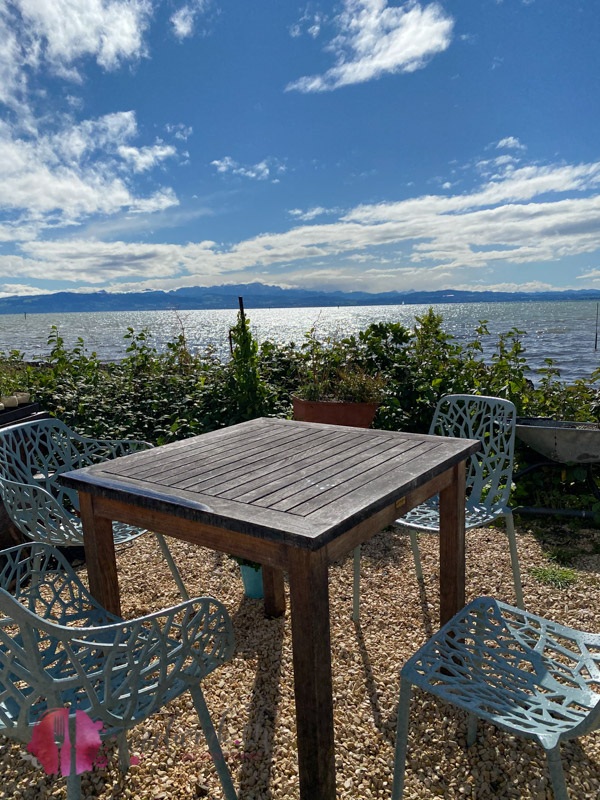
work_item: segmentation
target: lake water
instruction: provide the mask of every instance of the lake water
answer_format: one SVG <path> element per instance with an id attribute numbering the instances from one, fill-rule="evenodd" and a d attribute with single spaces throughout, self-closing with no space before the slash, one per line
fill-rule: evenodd
<path id="1" fill-rule="evenodd" d="M 223 357 L 228 354 L 228 332 L 236 319 L 236 309 L 227 310 L 167 311 L 142 311 L 93 313 L 0 315 L 0 351 L 19 350 L 30 360 L 43 360 L 49 353 L 47 341 L 52 325 L 56 325 L 67 346 L 71 348 L 81 336 L 88 352 L 96 351 L 101 360 L 117 360 L 124 356 L 127 344 L 123 337 L 129 326 L 137 331 L 147 328 L 152 332 L 154 344 L 160 349 L 183 329 L 191 350 L 201 351 L 212 344 Z M 526 332 L 523 338 L 528 365 L 533 369 L 542 366 L 546 356 L 554 359 L 565 381 L 589 377 L 592 371 L 600 366 L 600 350 L 595 350 L 597 302 L 560 302 L 437 304 L 433 309 L 443 317 L 445 329 L 463 343 L 470 339 L 479 320 L 487 319 L 493 344 L 498 334 L 516 327 Z M 314 325 L 320 335 L 342 335 L 357 331 L 376 321 L 396 321 L 413 328 L 416 315 L 425 314 L 428 305 L 397 305 L 315 308 L 246 309 L 253 331 L 259 341 L 268 339 L 279 342 L 302 342 L 305 333 Z"/>

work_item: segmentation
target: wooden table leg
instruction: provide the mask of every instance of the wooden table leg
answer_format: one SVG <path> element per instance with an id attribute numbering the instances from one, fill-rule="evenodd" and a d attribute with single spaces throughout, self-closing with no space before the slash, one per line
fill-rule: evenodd
<path id="1" fill-rule="evenodd" d="M 440 625 L 444 624 L 465 605 L 465 461 L 452 468 L 453 479 L 449 486 L 440 492 Z"/>
<path id="2" fill-rule="evenodd" d="M 120 600 L 112 523 L 109 519 L 95 516 L 94 509 L 93 497 L 87 493 L 79 491 L 79 495 L 81 519 L 84 536 L 85 557 L 90 589 L 91 593 L 100 604 L 109 611 L 117 615 L 121 616 Z"/>
<path id="3" fill-rule="evenodd" d="M 264 605 L 265 615 L 270 618 L 282 617 L 285 613 L 285 597 L 283 571 L 264 565 L 262 568 L 264 599 Z"/>
<path id="4" fill-rule="evenodd" d="M 300 788 L 300 800 L 335 800 L 335 771 L 334 748 L 333 705 L 328 585 L 328 566 L 323 552 L 313 552 L 302 550 L 295 550 L 290 554 L 289 575 L 297 734 Z"/>

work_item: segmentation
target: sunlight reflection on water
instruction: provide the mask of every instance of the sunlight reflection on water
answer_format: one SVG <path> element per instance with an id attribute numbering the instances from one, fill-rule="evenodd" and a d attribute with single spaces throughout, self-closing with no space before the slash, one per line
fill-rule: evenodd
<path id="1" fill-rule="evenodd" d="M 96 351 L 103 361 L 124 357 L 127 343 L 123 338 L 129 326 L 138 332 L 146 327 L 152 334 L 152 342 L 160 349 L 184 329 L 191 350 L 201 352 L 211 345 L 222 358 L 228 355 L 228 330 L 236 321 L 236 309 L 223 310 L 173 311 L 144 311 L 93 313 L 11 315 L 0 315 L 0 350 L 20 349 L 28 360 L 42 360 L 50 353 L 47 341 L 51 326 L 57 325 L 67 347 L 72 347 L 81 336 L 88 352 Z M 433 309 L 443 317 L 445 329 L 463 343 L 471 338 L 479 320 L 486 319 L 491 333 L 488 349 L 496 342 L 497 335 L 514 327 L 526 332 L 523 338 L 528 364 L 534 369 L 542 365 L 546 356 L 554 359 L 565 381 L 587 376 L 600 365 L 599 352 L 595 351 L 596 301 L 564 302 L 438 304 Z M 307 331 L 314 325 L 320 336 L 341 335 L 356 332 L 377 321 L 396 321 L 412 328 L 416 317 L 427 312 L 428 305 L 397 305 L 393 306 L 355 306 L 351 307 L 246 309 L 253 332 L 259 341 L 295 342 L 301 344 Z"/>

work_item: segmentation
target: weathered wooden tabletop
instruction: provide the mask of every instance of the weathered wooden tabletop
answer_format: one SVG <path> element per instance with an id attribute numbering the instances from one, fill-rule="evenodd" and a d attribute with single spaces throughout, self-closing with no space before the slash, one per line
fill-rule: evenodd
<path id="1" fill-rule="evenodd" d="M 368 539 L 406 511 L 439 491 L 440 501 L 440 615 L 445 621 L 464 605 L 464 527 L 465 459 L 480 447 L 477 441 L 269 419 L 259 419 L 62 475 L 64 483 L 79 490 L 90 590 L 104 606 L 119 614 L 119 593 L 111 520 L 120 520 L 208 547 L 259 561 L 263 566 L 266 614 L 281 614 L 285 608 L 283 572 L 289 577 L 300 791 L 300 800 L 336 800 L 335 764 L 328 583 L 328 566 L 332 561 Z"/>
<path id="2" fill-rule="evenodd" d="M 477 446 L 469 440 L 295 422 L 287 420 L 262 418 L 157 448 L 139 452 L 63 475 L 64 482 L 73 487 L 97 495 L 123 500 L 138 505 L 265 538 L 315 550 L 460 461 Z"/>

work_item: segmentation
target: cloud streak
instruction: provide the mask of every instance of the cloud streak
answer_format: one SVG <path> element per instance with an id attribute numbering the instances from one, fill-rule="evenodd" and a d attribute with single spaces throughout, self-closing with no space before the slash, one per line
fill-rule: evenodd
<path id="1" fill-rule="evenodd" d="M 326 47 L 334 56 L 336 64 L 323 74 L 302 77 L 286 86 L 287 91 L 297 90 L 303 93 L 331 91 L 349 85 L 367 82 L 387 74 L 408 73 L 422 68 L 437 54 L 447 49 L 451 42 L 453 21 L 437 2 L 423 6 L 416 2 L 408 2 L 401 6 L 389 6 L 386 0 L 345 0 L 342 13 L 333 20 L 339 31 Z"/>
<path id="2" fill-rule="evenodd" d="M 279 175 L 283 174 L 286 170 L 285 165 L 277 159 L 273 158 L 267 158 L 253 165 L 242 165 L 230 156 L 226 156 L 221 159 L 211 161 L 211 166 L 215 167 L 218 173 L 224 174 L 229 174 L 260 181 L 268 180 L 277 181 Z"/>
<path id="3" fill-rule="evenodd" d="M 172 288 L 183 285 L 203 285 L 242 280 L 260 273 L 262 280 L 290 286 L 308 282 L 319 288 L 365 288 L 371 291 L 406 288 L 445 288 L 476 283 L 473 272 L 506 263 L 542 263 L 565 257 L 597 252 L 600 232 L 600 162 L 576 165 L 530 166 L 508 170 L 503 177 L 479 186 L 468 194 L 422 196 L 391 203 L 365 204 L 354 207 L 327 224 L 311 224 L 311 211 L 303 217 L 309 222 L 279 233 L 266 233 L 224 246 L 208 241 L 183 245 L 169 244 L 146 245 L 117 242 L 108 244 L 89 240 L 27 241 L 21 244 L 22 256 L 9 273 L 0 259 L 0 271 L 5 275 L 51 276 L 98 285 L 125 280 L 126 284 L 114 283 L 112 288 Z M 303 212 L 296 208 L 296 218 L 302 219 Z"/>
<path id="4" fill-rule="evenodd" d="M 204 13 L 208 5 L 208 0 L 192 0 L 181 7 L 173 13 L 170 19 L 175 37 L 180 40 L 192 37 L 195 33 L 197 17 Z"/>

